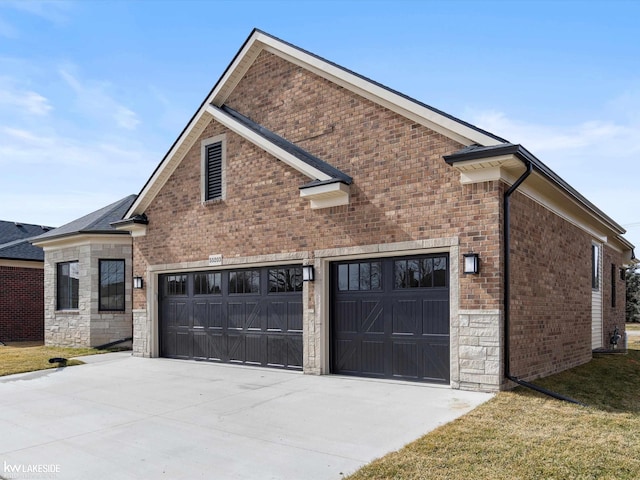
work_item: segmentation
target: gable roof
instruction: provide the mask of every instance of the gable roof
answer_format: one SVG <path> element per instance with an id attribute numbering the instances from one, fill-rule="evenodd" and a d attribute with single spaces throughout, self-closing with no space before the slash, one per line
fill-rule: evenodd
<path id="1" fill-rule="evenodd" d="M 44 254 L 42 248 L 31 245 L 29 240 L 51 229 L 51 227 L 29 224 L 23 224 L 18 222 L 0 221 L 0 259 L 4 259 L 34 261 L 44 261 Z"/>
<path id="2" fill-rule="evenodd" d="M 212 118 L 218 119 L 233 118 L 235 126 L 239 123 L 246 128 L 250 127 L 223 109 L 225 101 L 261 52 L 267 51 L 368 99 L 465 145 L 493 145 L 506 143 L 506 140 L 396 91 L 260 30 L 254 29 L 217 82 L 143 187 L 138 197 L 126 214 L 124 219 L 142 214 L 165 183 Z M 278 141 L 267 136 L 261 145 L 267 152 L 274 145 L 278 146 Z M 331 176 L 320 175 L 316 180 L 321 182 L 330 180 Z"/>
<path id="3" fill-rule="evenodd" d="M 93 212 L 53 230 L 38 236 L 32 240 L 36 245 L 44 241 L 80 234 L 105 234 L 128 235 L 128 232 L 117 230 L 111 226 L 111 223 L 121 219 L 138 195 L 132 194 L 109 205 Z"/>

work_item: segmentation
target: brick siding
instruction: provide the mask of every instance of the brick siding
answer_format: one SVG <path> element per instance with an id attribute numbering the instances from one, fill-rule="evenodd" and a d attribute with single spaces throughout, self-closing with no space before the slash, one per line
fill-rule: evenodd
<path id="1" fill-rule="evenodd" d="M 392 112 L 267 52 L 263 52 L 238 85 L 226 104 L 354 177 L 350 205 L 311 211 L 308 200 L 299 198 L 299 187 L 311 180 L 212 120 L 199 139 L 227 134 L 226 201 L 202 205 L 200 200 L 201 148 L 198 140 L 146 211 L 149 221 L 147 236 L 134 239 L 134 260 L 136 275 L 143 275 L 147 265 L 204 260 L 212 253 L 220 253 L 227 257 L 267 254 L 449 237 L 459 237 L 461 250 L 480 252 L 485 266 L 480 278 L 462 280 L 462 308 L 498 308 L 501 288 L 499 280 L 499 182 L 462 186 L 458 175 L 443 161 L 442 156 L 460 149 L 462 145 Z M 145 309 L 144 291 L 135 291 L 134 308 Z"/>
<path id="2" fill-rule="evenodd" d="M 0 266 L 0 312 L 0 341 L 6 342 L 11 341 L 42 341 L 44 337 L 44 273 L 43 269 Z"/>

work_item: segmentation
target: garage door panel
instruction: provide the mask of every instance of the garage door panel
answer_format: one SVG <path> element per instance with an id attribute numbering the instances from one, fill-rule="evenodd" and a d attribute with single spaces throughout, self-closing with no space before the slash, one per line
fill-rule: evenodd
<path id="1" fill-rule="evenodd" d="M 263 345 L 266 339 L 263 335 L 257 334 L 252 334 L 249 333 L 240 337 L 240 338 L 244 340 L 244 356 L 246 364 L 257 365 L 262 365 L 264 357 L 263 350 Z"/>
<path id="2" fill-rule="evenodd" d="M 209 313 L 208 315 L 209 307 L 208 302 L 204 301 L 194 302 L 193 309 L 193 328 L 200 328 L 204 329 L 208 327 L 209 321 Z"/>
<path id="3" fill-rule="evenodd" d="M 449 335 L 449 302 L 446 300 L 423 300 L 422 317 L 422 333 L 426 335 L 433 334 Z"/>
<path id="4" fill-rule="evenodd" d="M 223 306 L 221 301 L 209 301 L 208 304 L 208 322 L 207 322 L 209 330 L 215 330 L 217 331 L 223 328 L 224 315 L 223 314 Z"/>
<path id="5" fill-rule="evenodd" d="M 287 363 L 287 351 L 286 338 L 280 335 L 269 335 L 266 337 L 267 345 L 267 359 L 269 366 L 273 366 L 284 367 Z"/>
<path id="6" fill-rule="evenodd" d="M 334 373 L 445 383 L 449 381 L 449 287 L 448 256 L 443 254 L 337 262 L 331 265 L 331 318 L 330 324 L 331 346 L 331 368 Z"/>
<path id="7" fill-rule="evenodd" d="M 359 319 L 358 306 L 359 302 L 354 300 L 334 301 L 334 308 L 336 313 L 335 317 L 334 328 L 337 333 L 356 333 L 359 329 Z"/>
<path id="8" fill-rule="evenodd" d="M 245 319 L 246 330 L 255 330 L 259 331 L 263 329 L 262 324 L 262 311 L 261 304 L 257 301 L 254 300 L 245 302 L 246 320 Z"/>
<path id="9" fill-rule="evenodd" d="M 374 341 L 368 340 L 362 342 L 361 353 L 361 359 L 360 363 L 363 372 L 370 375 L 377 376 L 385 376 L 385 342 L 381 340 L 379 341 Z"/>
<path id="10" fill-rule="evenodd" d="M 185 358 L 188 358 L 192 356 L 191 341 L 190 339 L 191 335 L 189 331 L 176 331 L 175 342 L 176 356 L 181 356 Z"/>
<path id="11" fill-rule="evenodd" d="M 159 321 L 161 355 L 175 358 L 194 359 L 275 367 L 302 370 L 302 297 L 301 266 L 276 267 L 277 278 L 284 278 L 285 282 L 267 282 L 268 274 L 274 268 L 251 269 L 164 275 L 160 277 L 162 295 L 159 301 L 160 316 Z"/>
<path id="12" fill-rule="evenodd" d="M 246 358 L 245 349 L 244 335 L 240 335 L 236 333 L 229 333 L 227 337 L 228 346 L 229 352 L 229 362 L 234 363 L 243 363 L 245 358 Z"/>
<path id="13" fill-rule="evenodd" d="M 359 344 L 356 343 L 349 339 L 345 340 L 337 340 L 335 343 L 335 361 L 338 371 L 345 373 L 356 373 L 361 370 L 359 361 L 360 351 Z"/>
<path id="14" fill-rule="evenodd" d="M 204 329 L 200 331 L 193 332 L 192 337 L 192 355 L 194 359 L 204 360 L 209 358 L 210 354 L 209 355 L 208 335 Z"/>
<path id="15" fill-rule="evenodd" d="M 418 301 L 414 299 L 410 300 L 400 300 L 393 302 L 392 314 L 393 318 L 392 329 L 393 334 L 416 334 L 417 324 Z"/>
<path id="16" fill-rule="evenodd" d="M 394 341 L 392 344 L 392 354 L 393 358 L 392 365 L 392 375 L 395 377 L 418 379 L 418 365 L 419 361 L 418 356 L 418 348 L 416 342 L 409 342 Z"/>
<path id="17" fill-rule="evenodd" d="M 450 353 L 450 346 L 447 338 L 447 343 L 441 343 L 433 342 L 429 344 L 427 348 L 422 348 L 422 355 L 424 368 L 422 374 L 423 379 L 436 382 L 448 383 L 450 378 L 450 367 L 449 363 Z"/>
<path id="18" fill-rule="evenodd" d="M 268 306 L 267 313 L 267 330 L 272 331 L 282 331 L 286 330 L 287 324 L 287 303 L 283 301 L 279 302 L 274 301 L 270 301 Z"/>
<path id="19" fill-rule="evenodd" d="M 221 333 L 213 332 L 209 331 L 207 336 L 208 344 L 208 359 L 216 361 L 226 361 L 227 343 L 227 337 Z"/>
<path id="20" fill-rule="evenodd" d="M 227 316 L 228 320 L 228 324 L 227 328 L 230 330 L 242 330 L 245 325 L 245 307 L 244 303 L 238 302 L 236 301 L 232 303 L 230 302 L 227 307 L 228 314 Z"/>
<path id="21" fill-rule="evenodd" d="M 378 300 L 362 300 L 360 303 L 360 309 L 362 317 L 362 331 L 370 333 L 384 333 L 385 330 L 383 314 L 383 308 L 382 303 Z"/>
<path id="22" fill-rule="evenodd" d="M 303 343 L 301 335 L 289 335 L 287 338 L 287 362 L 286 367 L 292 369 L 301 370 L 303 362 Z"/>
<path id="23" fill-rule="evenodd" d="M 287 301 L 287 320 L 286 324 L 288 332 L 296 332 L 301 334 L 303 330 L 303 306 L 301 301 Z"/>

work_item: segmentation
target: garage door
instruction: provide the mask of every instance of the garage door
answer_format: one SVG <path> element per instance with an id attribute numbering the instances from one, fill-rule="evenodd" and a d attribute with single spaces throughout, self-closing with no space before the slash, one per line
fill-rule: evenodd
<path id="1" fill-rule="evenodd" d="M 450 377 L 449 346 L 449 283 L 448 254 L 413 257 L 376 259 L 333 263 L 331 267 L 332 299 L 331 336 L 331 363 L 333 373 L 371 377 L 448 383 Z"/>
<path id="2" fill-rule="evenodd" d="M 160 354 L 165 357 L 214 361 L 301 370 L 302 366 L 302 282 L 301 267 L 284 266 L 278 267 L 173 274 L 160 276 Z"/>

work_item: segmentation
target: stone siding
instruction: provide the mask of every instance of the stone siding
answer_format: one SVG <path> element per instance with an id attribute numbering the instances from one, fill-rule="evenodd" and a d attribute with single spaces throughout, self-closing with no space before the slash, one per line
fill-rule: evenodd
<path id="1" fill-rule="evenodd" d="M 132 284 L 132 245 L 106 244 L 88 242 L 80 245 L 45 250 L 45 344 L 53 346 L 86 347 L 100 345 L 132 336 Z M 99 259 L 125 259 L 125 311 L 99 311 Z M 77 310 L 57 310 L 57 263 L 79 261 L 79 297 Z"/>

